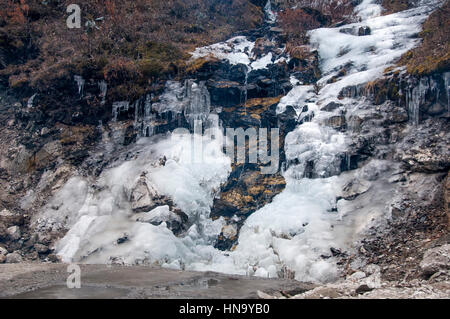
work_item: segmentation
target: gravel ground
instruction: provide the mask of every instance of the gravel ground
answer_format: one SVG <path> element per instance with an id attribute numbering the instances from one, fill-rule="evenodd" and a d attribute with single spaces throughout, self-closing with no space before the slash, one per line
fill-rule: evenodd
<path id="1" fill-rule="evenodd" d="M 295 295 L 314 288 L 316 286 L 309 284 L 305 284 L 290 280 L 266 279 L 261 278 L 227 275 L 209 272 L 183 272 L 154 267 L 136 266 L 130 267 L 95 265 L 81 265 L 81 289 L 67 289 L 66 281 L 69 274 L 65 264 L 27 264 L 0 264 L 0 298 L 42 298 L 46 299 L 61 298 L 175 298 L 211 298 L 215 299 L 226 298 L 258 298 L 258 291 L 273 295 L 279 295 L 281 291 L 286 295 Z"/>

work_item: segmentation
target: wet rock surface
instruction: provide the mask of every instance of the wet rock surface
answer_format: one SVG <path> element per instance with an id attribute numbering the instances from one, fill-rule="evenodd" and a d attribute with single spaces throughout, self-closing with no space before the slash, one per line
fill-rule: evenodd
<path id="1" fill-rule="evenodd" d="M 306 291 L 315 287 L 311 284 L 304 284 L 293 281 L 272 279 L 254 278 L 219 274 L 211 272 L 200 273 L 192 272 L 183 272 L 153 267 L 123 267 L 117 266 L 111 267 L 96 265 L 81 265 L 82 280 L 80 289 L 68 289 L 66 283 L 67 271 L 67 265 L 37 264 L 22 264 L 12 268 L 8 265 L 0 265 L 0 283 L 4 288 L 0 293 L 0 298 L 41 299 L 58 298 L 62 299 L 117 298 L 123 299 L 136 298 L 142 299 L 177 298 L 219 299 L 223 298 L 244 299 L 258 299 L 257 291 L 261 291 L 271 294 L 281 291 L 293 294 Z M 8 281 L 8 285 L 2 284 Z"/>

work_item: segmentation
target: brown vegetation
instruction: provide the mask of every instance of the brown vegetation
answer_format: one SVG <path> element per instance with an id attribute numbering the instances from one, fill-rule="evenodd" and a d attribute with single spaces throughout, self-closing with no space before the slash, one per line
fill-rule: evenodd
<path id="1" fill-rule="evenodd" d="M 449 1 L 447 1 L 441 8 L 437 8 L 429 17 L 423 25 L 423 30 L 419 35 L 422 39 L 422 43 L 416 48 L 407 52 L 401 59 L 399 64 L 406 66 L 409 73 L 416 75 L 426 75 L 437 72 L 444 72 L 449 70 L 450 64 L 450 36 L 448 31 L 450 28 L 450 12 Z"/>
<path id="2" fill-rule="evenodd" d="M 246 0 L 221 1 L 211 0 L 137 0 L 131 1 L 109 0 L 81 0 L 76 2 L 81 6 L 82 22 L 82 29 L 69 29 L 66 25 L 66 7 L 74 1 L 9 0 L 0 2 L 0 75 L 16 88 L 28 86 L 44 90 L 54 81 L 63 78 L 67 79 L 74 74 L 80 74 L 87 78 L 105 79 L 110 84 L 114 85 L 120 82 L 134 81 L 136 85 L 143 87 L 157 78 L 176 75 L 184 69 L 185 63 L 190 56 L 188 52 L 199 46 L 210 44 L 225 39 L 238 30 L 249 29 L 258 25 L 262 20 L 262 10 Z"/>
<path id="3" fill-rule="evenodd" d="M 411 7 L 412 1 L 410 0 L 383 0 L 382 3 L 383 8 L 387 11 L 384 13 L 389 14 L 401 11 L 406 10 Z"/>
<path id="4" fill-rule="evenodd" d="M 333 24 L 350 18 L 353 11 L 353 2 L 348 0 L 341 1 L 331 0 L 333 1 L 317 0 L 298 0 L 292 1 L 289 0 L 285 1 L 280 1 L 280 6 L 285 9 L 279 13 L 279 22 L 287 37 L 287 46 L 292 49 L 307 43 L 307 31 L 316 28 L 329 26 Z"/>

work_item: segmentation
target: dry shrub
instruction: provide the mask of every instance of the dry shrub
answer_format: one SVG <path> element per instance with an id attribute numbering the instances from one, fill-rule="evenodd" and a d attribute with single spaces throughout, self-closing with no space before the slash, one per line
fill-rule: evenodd
<path id="1" fill-rule="evenodd" d="M 286 34 L 292 46 L 298 46 L 306 43 L 307 41 L 306 34 L 308 30 L 331 25 L 334 23 L 350 19 L 354 8 L 354 2 L 349 0 L 298 0 L 294 1 L 285 1 L 284 4 L 289 6 L 279 13 L 279 22 Z"/>
<path id="2" fill-rule="evenodd" d="M 450 35 L 448 31 L 450 28 L 450 1 L 446 1 L 444 5 L 440 8 L 437 8 L 429 17 L 423 25 L 423 30 L 419 35 L 423 40 L 419 46 L 403 55 L 399 63 L 401 65 L 405 65 L 411 74 L 420 75 L 425 75 L 437 72 L 444 72 L 450 70 L 450 65 L 449 61 L 450 57 Z"/>
<path id="3" fill-rule="evenodd" d="M 262 10 L 246 0 L 135 0 L 131 1 L 115 0 L 79 0 L 74 2 L 81 6 L 82 20 L 82 29 L 68 29 L 66 25 L 66 8 L 73 0 L 46 1 L 34 0 L 7 1 L 3 0 L 0 4 L 0 76 L 8 78 L 14 75 L 22 81 L 26 78 L 29 86 L 44 90 L 53 81 L 57 81 L 60 75 L 67 76 L 67 72 L 80 74 L 87 78 L 105 79 L 114 82 L 137 80 L 140 83 L 147 83 L 149 79 L 163 78 L 184 69 L 184 64 L 191 57 L 188 53 L 197 47 L 225 40 L 238 30 L 252 29 L 262 22 Z M 15 46 L 23 42 L 26 47 L 33 47 L 34 56 L 25 54 L 28 50 L 18 53 L 20 49 Z M 89 28 L 84 25 L 88 21 L 96 24 Z"/>

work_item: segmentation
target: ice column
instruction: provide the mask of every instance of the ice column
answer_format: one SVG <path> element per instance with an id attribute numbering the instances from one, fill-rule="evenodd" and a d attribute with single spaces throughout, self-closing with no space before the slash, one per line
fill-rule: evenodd
<path id="1" fill-rule="evenodd" d="M 84 91 L 84 87 L 85 81 L 82 76 L 75 75 L 74 78 L 78 86 L 78 92 L 81 98 L 82 96 L 83 98 Z"/>

